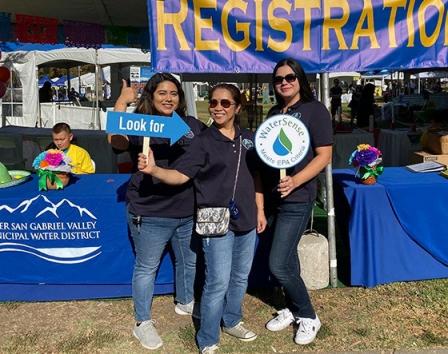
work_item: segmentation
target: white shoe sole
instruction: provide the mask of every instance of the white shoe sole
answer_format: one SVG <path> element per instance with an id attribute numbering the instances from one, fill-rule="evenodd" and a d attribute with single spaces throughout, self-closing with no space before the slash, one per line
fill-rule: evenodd
<path id="1" fill-rule="evenodd" d="M 228 333 L 224 331 L 222 332 L 225 333 L 227 335 L 237 339 L 244 342 L 249 342 L 254 341 L 257 337 L 257 335 L 254 336 L 249 338 L 241 338 Z"/>
<path id="2" fill-rule="evenodd" d="M 158 345 L 152 347 L 150 346 L 145 345 L 141 342 L 139 338 L 135 333 L 134 331 L 133 333 L 134 337 L 137 338 L 142 346 L 147 349 L 154 350 L 160 348 L 163 344 L 163 342 L 159 343 Z"/>

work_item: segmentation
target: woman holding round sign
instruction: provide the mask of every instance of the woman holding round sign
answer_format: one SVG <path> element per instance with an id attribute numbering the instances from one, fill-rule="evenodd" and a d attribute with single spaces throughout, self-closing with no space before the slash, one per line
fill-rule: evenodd
<path id="1" fill-rule="evenodd" d="M 267 166 L 262 174 L 266 213 L 269 221 L 269 228 L 273 235 L 269 261 L 269 266 L 272 273 L 284 289 L 287 307 L 279 312 L 277 316 L 266 324 L 267 330 L 278 331 L 286 328 L 295 321 L 299 325 L 295 336 L 295 343 L 304 345 L 311 343 L 315 338 L 321 326 L 320 320 L 314 310 L 304 283 L 300 275 L 300 266 L 297 250 L 298 243 L 308 223 L 317 193 L 317 185 L 316 176 L 331 162 L 333 137 L 331 118 L 325 106 L 314 99 L 310 86 L 303 69 L 299 63 L 292 59 L 284 59 L 277 63 L 273 72 L 273 82 L 277 104 L 268 112 L 268 118 L 258 129 L 256 135 L 256 148 L 260 157 Z"/>
<path id="2" fill-rule="evenodd" d="M 201 353 L 214 353 L 220 338 L 221 324 L 223 332 L 243 341 L 251 341 L 256 339 L 257 335 L 242 324 L 242 304 L 255 251 L 256 232 L 263 232 L 266 224 L 263 207 L 263 196 L 260 189 L 256 192 L 256 173 L 259 166 L 259 162 L 254 148 L 253 133 L 239 128 L 235 122 L 236 116 L 241 109 L 241 94 L 236 86 L 224 83 L 214 86 L 210 91 L 209 111 L 214 123 L 197 137 L 173 169 L 162 169 L 154 159 L 155 152 L 150 152 L 147 159 L 142 153 L 139 158 L 139 169 L 169 184 L 180 185 L 193 180 L 196 188 L 197 209 L 195 230 L 201 236 L 206 269 L 205 283 L 201 300 L 200 327 L 196 337 Z"/>
<path id="3" fill-rule="evenodd" d="M 196 270 L 196 248 L 193 236 L 194 192 L 192 183 L 187 183 L 181 186 L 170 186 L 147 174 L 136 172 L 131 177 L 126 193 L 128 224 L 135 248 L 136 255 L 132 283 L 132 293 L 136 323 L 132 332 L 145 349 L 158 349 L 163 343 L 155 328 L 151 313 L 151 307 L 156 275 L 164 250 L 170 241 L 175 257 L 176 313 L 183 315 L 192 315 L 194 306 L 194 285 Z M 158 73 L 153 75 L 144 88 L 141 98 L 137 100 L 136 90 L 123 81 L 121 93 L 113 110 L 120 112 L 126 111 L 128 104 L 136 102 L 136 113 L 164 116 L 168 119 L 175 112 L 187 123 L 191 130 L 174 144 L 170 146 L 170 140 L 166 138 L 150 138 L 150 146 L 154 153 L 154 157 L 159 165 L 168 168 L 172 168 L 195 138 L 206 126 L 193 117 L 186 116 L 186 105 L 185 96 L 179 81 L 169 73 Z M 110 135 L 109 140 L 113 147 L 121 150 L 128 149 L 135 158 L 142 149 L 144 138 L 137 136 Z"/>

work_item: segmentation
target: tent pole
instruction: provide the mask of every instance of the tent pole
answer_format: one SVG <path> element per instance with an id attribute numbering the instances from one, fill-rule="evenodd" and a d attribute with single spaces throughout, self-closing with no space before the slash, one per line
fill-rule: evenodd
<path id="1" fill-rule="evenodd" d="M 329 252 L 330 281 L 331 287 L 337 287 L 337 266 L 336 249 L 335 226 L 335 215 L 333 191 L 332 167 L 331 163 L 325 167 L 326 195 L 326 205 L 328 230 Z M 329 73 L 321 73 L 320 75 L 321 95 L 323 104 L 328 108 L 330 107 L 329 82 Z"/>
<path id="2" fill-rule="evenodd" d="M 97 129 L 101 129 L 100 119 L 99 104 L 99 75 L 98 54 L 98 49 L 95 49 L 95 122 L 92 123 L 92 128 L 95 129 L 96 127 L 96 123 L 98 124 Z"/>
<path id="3" fill-rule="evenodd" d="M 40 105 L 39 90 L 39 79 L 38 72 L 38 68 L 36 65 L 35 69 L 35 73 L 37 90 L 38 94 L 37 103 L 37 110 L 38 116 L 35 125 L 35 127 L 42 127 L 42 121 Z M 12 83 L 12 80 L 11 81 Z"/>

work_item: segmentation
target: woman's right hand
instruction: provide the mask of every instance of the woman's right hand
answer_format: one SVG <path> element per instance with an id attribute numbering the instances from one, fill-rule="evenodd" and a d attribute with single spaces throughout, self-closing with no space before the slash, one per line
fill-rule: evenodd
<path id="1" fill-rule="evenodd" d="M 137 100 L 137 90 L 129 86 L 126 80 L 122 79 L 122 86 L 120 96 L 118 97 L 116 105 L 118 104 L 121 105 L 125 105 L 127 106 L 128 104 L 135 103 Z"/>
<path id="2" fill-rule="evenodd" d="M 138 170 L 146 174 L 152 174 L 154 169 L 156 165 L 153 152 L 149 147 L 148 157 L 147 155 L 146 157 L 144 153 L 139 153 L 138 158 Z"/>

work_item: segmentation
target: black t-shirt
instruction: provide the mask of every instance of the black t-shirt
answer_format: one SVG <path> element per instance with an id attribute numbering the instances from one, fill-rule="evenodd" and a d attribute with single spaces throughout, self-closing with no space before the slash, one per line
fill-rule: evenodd
<path id="1" fill-rule="evenodd" d="M 237 126 L 234 140 L 229 139 L 222 134 L 214 124 L 206 130 L 199 134 L 182 157 L 176 163 L 176 169 L 194 180 L 196 191 L 196 198 L 198 207 L 227 207 L 232 197 L 239 154 L 241 135 L 241 159 L 235 195 L 235 201 L 241 216 L 235 220 L 231 219 L 230 230 L 237 232 L 242 232 L 250 230 L 256 227 L 255 189 L 253 175 L 259 165 L 259 161 L 254 146 L 254 134 L 248 130 L 240 130 Z"/>
<path id="2" fill-rule="evenodd" d="M 300 101 L 289 108 L 286 114 L 290 115 L 302 121 L 309 131 L 311 145 L 304 159 L 298 164 L 291 168 L 287 169 L 287 175 L 292 176 L 304 169 L 315 156 L 315 148 L 333 144 L 333 135 L 331 118 L 328 111 L 324 105 L 316 100 L 303 103 Z M 265 209 L 271 209 L 276 207 L 281 201 L 292 202 L 311 202 L 316 198 L 317 190 L 317 182 L 315 177 L 297 188 L 285 198 L 281 198 L 277 189 L 280 178 L 280 171 L 263 164 L 262 173 L 263 188 L 265 193 Z M 272 108 L 268 114 L 268 118 L 274 115 L 281 114 L 281 107 L 277 105 Z"/>
<path id="3" fill-rule="evenodd" d="M 137 172 L 132 175 L 129 183 L 126 196 L 129 210 L 132 214 L 143 216 L 178 218 L 190 216 L 194 214 L 195 205 L 193 185 L 192 181 L 180 186 L 173 186 L 162 183 L 159 180 L 141 172 Z M 206 128 L 204 124 L 193 117 L 188 116 L 182 118 L 192 130 L 171 146 L 168 138 L 151 138 L 150 143 L 157 165 L 164 168 L 173 168 L 177 160 L 184 154 L 186 149 L 197 137 L 200 132 Z M 131 145 L 130 150 L 142 150 L 143 137 L 133 136 L 129 136 L 129 140 Z"/>

